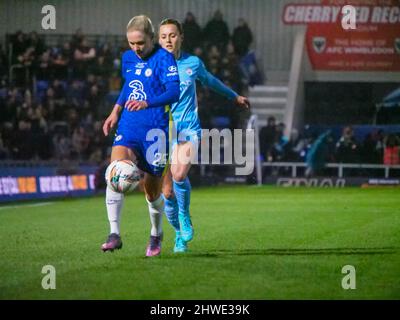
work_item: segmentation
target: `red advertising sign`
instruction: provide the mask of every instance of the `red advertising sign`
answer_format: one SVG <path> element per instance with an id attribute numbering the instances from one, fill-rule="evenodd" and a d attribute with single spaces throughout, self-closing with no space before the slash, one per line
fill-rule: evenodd
<path id="1" fill-rule="evenodd" d="M 321 0 L 321 4 L 289 4 L 285 6 L 282 18 L 285 24 L 307 24 L 306 42 L 308 54 L 314 70 L 371 71 L 400 71 L 400 1 L 394 0 L 356 0 L 352 1 L 330 0 Z M 345 29 L 342 23 L 345 16 L 341 13 L 344 5 L 351 5 L 356 9 L 355 29 Z"/>

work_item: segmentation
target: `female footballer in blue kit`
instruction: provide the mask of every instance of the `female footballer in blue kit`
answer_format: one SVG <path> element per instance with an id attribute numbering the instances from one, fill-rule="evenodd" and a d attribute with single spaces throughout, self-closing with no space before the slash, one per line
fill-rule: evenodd
<path id="1" fill-rule="evenodd" d="M 166 163 L 158 160 L 168 158 L 168 131 L 170 112 L 168 105 L 179 100 L 179 77 L 174 56 L 153 42 L 154 34 L 154 28 L 149 18 L 142 15 L 133 17 L 127 25 L 127 39 L 131 49 L 124 53 L 122 59 L 122 71 L 125 82 L 115 106 L 103 125 L 103 131 L 106 137 L 118 122 L 118 127 L 112 149 L 111 161 L 125 159 L 132 160 L 144 173 L 144 189 L 152 224 L 150 240 L 146 250 L 146 256 L 160 255 L 162 235 L 162 217 L 164 209 L 163 199 L 161 195 L 162 177 Z M 122 247 L 119 226 L 124 195 L 116 192 L 107 187 L 106 192 L 106 204 L 108 217 L 110 224 L 110 233 L 107 240 L 101 247 L 102 251 L 111 251 Z M 152 130 L 165 133 L 165 150 L 153 150 L 154 141 L 147 141 L 147 135 Z"/>
<path id="2" fill-rule="evenodd" d="M 172 141 L 172 158 L 170 169 L 163 179 L 163 192 L 165 204 L 165 212 L 168 220 L 176 232 L 174 252 L 185 252 L 187 248 L 187 242 L 193 239 L 193 228 L 189 211 L 191 186 L 187 176 L 192 164 L 187 159 L 194 155 L 201 136 L 201 129 L 197 111 L 196 87 L 195 80 L 200 80 L 202 84 L 233 101 L 242 108 L 249 108 L 249 102 L 247 98 L 239 95 L 207 71 L 202 61 L 196 56 L 190 55 L 181 51 L 181 47 L 183 39 L 183 30 L 181 24 L 175 19 L 165 19 L 160 23 L 159 32 L 159 42 L 162 47 L 174 55 L 177 63 L 180 80 L 180 95 L 179 102 L 174 103 L 171 110 L 178 139 Z"/>

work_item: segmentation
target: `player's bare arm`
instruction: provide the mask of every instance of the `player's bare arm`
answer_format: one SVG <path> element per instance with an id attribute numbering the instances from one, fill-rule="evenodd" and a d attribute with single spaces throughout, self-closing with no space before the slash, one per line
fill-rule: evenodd
<path id="1" fill-rule="evenodd" d="M 122 108 L 120 105 L 116 104 L 113 109 L 112 111 L 105 121 L 103 125 L 103 132 L 105 136 L 109 136 L 108 135 L 113 127 L 117 124 L 119 117 L 120 111 L 121 113 Z"/>

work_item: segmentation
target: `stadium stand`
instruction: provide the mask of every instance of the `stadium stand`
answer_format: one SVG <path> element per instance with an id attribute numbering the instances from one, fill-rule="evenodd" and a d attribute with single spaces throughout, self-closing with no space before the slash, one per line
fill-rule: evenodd
<path id="1" fill-rule="evenodd" d="M 0 160 L 54 160 L 67 159 L 96 164 L 100 164 L 108 154 L 110 143 L 102 134 L 102 123 L 116 99 L 122 84 L 120 76 L 120 63 L 121 53 L 128 48 L 124 37 L 105 37 L 85 35 L 79 28 L 72 36 L 64 35 L 41 36 L 34 32 L 27 34 L 20 31 L 6 37 L 6 50 L 0 46 L 1 66 L 4 70 L 0 85 L 0 106 L 2 111 L 0 122 Z M 230 40 L 223 53 L 217 46 L 207 47 L 208 39 L 198 42 L 194 41 L 195 46 L 192 50 L 203 58 L 209 70 L 239 93 L 246 91 L 247 83 L 238 64 L 238 57 Z M 200 113 L 205 129 L 214 126 L 218 119 L 225 118 L 224 127 L 237 128 L 246 116 L 242 111 L 237 117 L 237 112 L 232 112 L 233 108 L 227 108 L 228 102 L 212 92 L 199 86 L 199 97 Z"/>

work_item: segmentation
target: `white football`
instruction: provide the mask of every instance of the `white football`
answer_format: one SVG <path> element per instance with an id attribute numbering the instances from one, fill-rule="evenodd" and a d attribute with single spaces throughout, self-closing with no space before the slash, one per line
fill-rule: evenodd
<path id="1" fill-rule="evenodd" d="M 106 168 L 105 179 L 108 187 L 109 187 L 114 191 L 120 193 L 125 193 L 131 191 L 135 189 L 139 183 L 141 177 L 140 170 L 131 160 L 115 160 Z"/>

